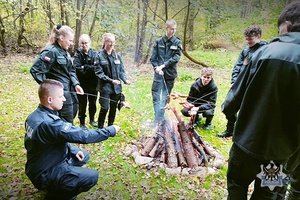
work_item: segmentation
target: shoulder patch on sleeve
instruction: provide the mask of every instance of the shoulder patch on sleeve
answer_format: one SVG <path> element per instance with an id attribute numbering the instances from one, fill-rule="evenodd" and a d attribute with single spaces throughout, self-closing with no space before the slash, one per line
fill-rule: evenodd
<path id="1" fill-rule="evenodd" d="M 41 54 L 41 59 L 46 62 L 51 63 L 53 62 L 53 55 L 51 51 L 48 50 L 50 49 L 45 49 Z"/>
<path id="2" fill-rule="evenodd" d="M 62 131 L 64 132 L 68 132 L 72 126 L 72 124 L 68 122 L 65 122 L 62 127 Z"/>

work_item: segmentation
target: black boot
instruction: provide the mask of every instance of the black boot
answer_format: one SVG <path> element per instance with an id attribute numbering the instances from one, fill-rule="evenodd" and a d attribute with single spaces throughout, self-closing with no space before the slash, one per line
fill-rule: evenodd
<path id="1" fill-rule="evenodd" d="M 87 130 L 87 127 L 85 125 L 85 119 L 86 118 L 83 117 L 79 118 L 80 124 L 80 128 L 84 130 Z"/>
<path id="2" fill-rule="evenodd" d="M 230 137 L 234 134 L 231 132 L 230 132 L 226 129 L 226 130 L 220 133 L 217 133 L 217 136 L 220 137 L 225 138 Z"/>
<path id="3" fill-rule="evenodd" d="M 227 125 L 227 126 L 226 130 L 220 133 L 217 133 L 217 136 L 220 137 L 224 138 L 231 137 L 233 134 L 233 127 Z"/>
<path id="4" fill-rule="evenodd" d="M 210 130 L 211 128 L 211 124 L 213 117 L 214 116 L 206 116 L 206 120 L 205 123 L 202 128 L 205 130 Z"/>
<path id="5" fill-rule="evenodd" d="M 91 114 L 89 120 L 90 118 L 90 124 L 91 126 L 96 127 L 98 126 L 97 122 L 95 122 L 94 117 L 95 116 Z"/>
<path id="6" fill-rule="evenodd" d="M 107 110 L 101 109 L 99 114 L 98 121 L 98 128 L 103 128 L 104 127 L 105 117 L 106 119 Z"/>
<path id="7" fill-rule="evenodd" d="M 223 137 L 227 138 L 225 137 L 231 137 L 233 134 L 233 132 L 235 124 L 236 119 L 236 115 L 231 115 L 233 116 L 228 116 L 230 117 L 226 116 L 226 117 L 228 121 L 227 120 L 226 130 L 220 133 L 217 133 L 217 136 L 220 137 L 225 138 Z"/>

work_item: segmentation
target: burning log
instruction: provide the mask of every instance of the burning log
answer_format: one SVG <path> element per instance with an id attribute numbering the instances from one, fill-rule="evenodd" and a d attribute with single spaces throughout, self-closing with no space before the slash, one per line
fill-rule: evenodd
<path id="1" fill-rule="evenodd" d="M 141 152 L 141 155 L 144 156 L 148 156 L 150 152 L 153 148 L 155 144 L 157 141 L 157 135 L 159 127 L 157 126 L 154 130 L 152 136 L 149 140 L 147 140 L 145 145 L 144 146 L 144 147 Z"/>
<path id="2" fill-rule="evenodd" d="M 198 166 L 197 159 L 194 152 L 192 143 L 186 127 L 184 123 L 178 114 L 175 108 L 170 108 L 173 112 L 179 123 L 178 124 L 178 129 L 181 137 L 183 149 L 184 150 L 183 152 L 187 161 L 187 163 L 190 168 L 194 168 Z"/>
<path id="3" fill-rule="evenodd" d="M 178 122 L 176 122 L 172 120 L 171 123 L 172 130 L 174 131 L 174 135 L 173 136 L 175 143 L 176 150 L 178 158 L 179 164 L 182 167 L 186 167 L 188 166 L 185 158 L 183 154 L 181 143 L 180 137 L 180 133 L 178 131 Z"/>
<path id="4" fill-rule="evenodd" d="M 167 149 L 168 160 L 167 161 L 168 166 L 172 168 L 178 167 L 178 164 L 177 153 L 176 153 L 174 141 L 172 135 L 176 133 L 171 134 L 173 133 L 172 132 L 171 128 L 169 124 L 168 123 L 165 132 L 165 134 Z"/>
<path id="5" fill-rule="evenodd" d="M 158 140 L 152 149 L 149 154 L 150 157 L 154 157 L 153 158 L 158 156 L 162 151 L 165 146 L 163 137 L 160 135 L 157 136 Z"/>
<path id="6" fill-rule="evenodd" d="M 198 151 L 203 158 L 204 162 L 204 164 L 207 168 L 208 164 L 208 160 L 204 151 L 203 147 L 201 145 L 196 142 L 195 138 L 192 138 L 192 143 L 193 145 Z"/>
<path id="7" fill-rule="evenodd" d="M 217 154 L 212 147 L 210 147 L 208 143 L 205 143 L 192 125 L 192 123 L 185 124 L 176 111 L 175 108 L 171 108 L 169 112 L 165 112 L 168 114 L 168 120 L 164 120 L 154 127 L 150 136 L 142 135 L 139 141 L 134 141 L 136 152 L 133 152 L 134 151 L 132 147 L 126 151 L 126 155 L 129 155 L 129 152 L 132 152 L 132 156 L 136 155 L 135 161 L 139 165 L 146 165 L 146 168 L 150 170 L 151 168 L 156 166 L 165 167 L 168 169 L 182 169 L 186 168 L 186 172 L 189 173 L 199 170 L 198 166 L 215 167 L 220 168 L 225 161 L 219 156 L 218 162 L 215 162 Z M 212 156 L 215 160 L 211 161 Z"/>

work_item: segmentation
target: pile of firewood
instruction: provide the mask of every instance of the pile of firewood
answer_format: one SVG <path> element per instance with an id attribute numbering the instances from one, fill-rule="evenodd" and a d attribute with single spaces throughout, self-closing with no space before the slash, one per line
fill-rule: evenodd
<path id="1" fill-rule="evenodd" d="M 197 169 L 200 167 L 221 168 L 225 161 L 222 156 L 209 143 L 205 142 L 201 136 L 197 132 L 193 125 L 189 123 L 187 124 L 183 121 L 174 108 L 170 108 L 171 112 L 168 113 L 168 120 L 163 120 L 154 127 L 150 136 L 143 134 L 139 140 L 140 141 L 132 141 L 131 145 L 127 147 L 125 154 L 127 156 L 133 156 L 137 165 L 143 165 L 150 169 L 155 166 L 165 166 L 165 168 L 173 169 L 180 168 L 187 168 L 193 170 Z M 169 115 L 173 113 L 173 116 Z"/>

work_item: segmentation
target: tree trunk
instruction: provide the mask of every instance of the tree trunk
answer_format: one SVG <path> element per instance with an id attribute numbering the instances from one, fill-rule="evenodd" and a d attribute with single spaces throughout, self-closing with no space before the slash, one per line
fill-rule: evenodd
<path id="1" fill-rule="evenodd" d="M 52 19 L 52 11 L 51 7 L 50 0 L 44 0 L 43 4 L 42 5 L 43 8 L 45 12 L 48 19 L 49 29 L 50 30 L 52 30 L 54 23 Z"/>
<path id="2" fill-rule="evenodd" d="M 64 4 L 64 0 L 60 0 L 60 7 L 61 13 L 60 11 L 61 17 L 60 15 L 61 19 L 62 20 L 60 20 L 62 25 L 65 25 L 65 17 Z"/>
<path id="3" fill-rule="evenodd" d="M 78 47 L 78 43 L 79 37 L 81 34 L 82 18 L 82 14 L 84 10 L 86 2 L 86 0 L 80 1 L 82 0 L 76 0 L 76 21 L 75 38 L 75 49 L 79 48 Z M 82 9 L 81 6 L 81 1 L 82 3 Z"/>
<path id="4" fill-rule="evenodd" d="M 146 29 L 147 21 L 147 16 L 148 0 L 142 0 L 142 17 L 141 28 L 137 28 L 140 30 L 138 36 L 139 34 L 139 39 L 136 44 L 137 46 L 137 48 L 134 62 L 140 62 L 142 57 L 143 57 L 143 51 L 145 40 Z"/>
<path id="5" fill-rule="evenodd" d="M 140 12 L 137 13 L 136 33 L 136 40 L 135 49 L 134 62 L 139 62 L 139 49 L 140 43 L 139 45 L 140 39 Z M 138 11 L 139 9 L 140 11 L 140 0 L 137 0 Z"/>
<path id="6" fill-rule="evenodd" d="M 97 0 L 96 2 L 94 14 L 91 26 L 89 30 L 89 35 L 92 36 L 94 29 L 96 21 L 98 14 L 98 7 L 101 0 Z"/>
<path id="7" fill-rule="evenodd" d="M 188 25 L 187 21 L 189 17 L 190 13 L 190 6 L 191 4 L 189 0 L 188 3 L 189 1 L 187 8 L 188 8 L 187 11 L 186 19 L 185 23 L 184 32 L 183 47 L 182 52 L 188 59 L 197 64 L 199 64 L 205 67 L 207 67 L 209 66 L 204 63 L 200 61 L 198 61 L 190 56 L 186 50 L 187 42 L 187 23 Z"/>
<path id="8" fill-rule="evenodd" d="M 142 63 L 144 64 L 147 63 L 148 60 L 150 56 L 153 44 L 154 36 L 152 32 L 151 31 L 150 36 L 147 50 L 145 51 L 145 55 L 144 55 Z M 159 0 L 156 0 L 156 2 L 153 16 L 152 21 L 154 21 L 155 23 L 156 19 L 156 15 L 155 13 L 157 12 L 158 4 Z"/>
<path id="9" fill-rule="evenodd" d="M 194 34 L 194 21 L 195 17 L 196 9 L 195 5 L 191 4 L 190 5 L 189 12 L 188 19 L 186 19 L 187 23 L 187 36 L 188 34 L 187 44 L 186 42 L 188 49 L 193 49 L 194 45 L 194 40 L 193 36 L 194 38 L 193 32 Z"/>
<path id="10" fill-rule="evenodd" d="M 165 20 L 166 22 L 169 18 L 168 13 L 168 0 L 164 0 L 165 5 L 164 3 L 165 6 L 164 9 L 165 7 Z"/>
<path id="11" fill-rule="evenodd" d="M 0 16 L 0 42 L 2 48 L 3 48 L 5 55 L 6 53 L 6 49 L 5 36 L 6 30 L 5 32 L 5 27 L 4 25 L 2 16 Z"/>
<path id="12" fill-rule="evenodd" d="M 251 13 L 252 7 L 251 5 L 252 1 L 245 0 L 243 1 L 242 2 L 242 8 L 240 17 L 244 19 Z"/>

